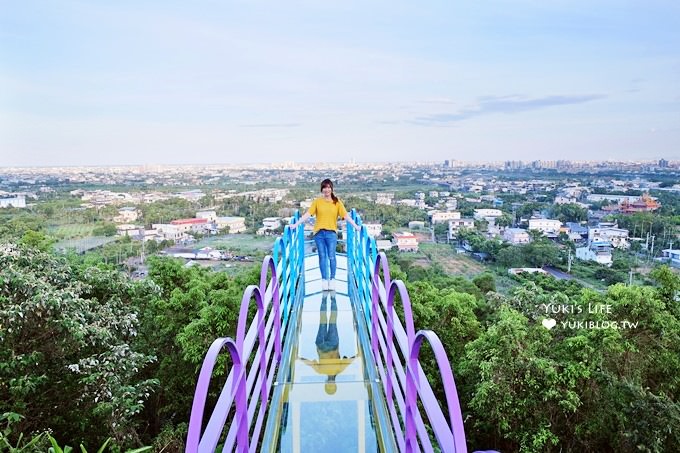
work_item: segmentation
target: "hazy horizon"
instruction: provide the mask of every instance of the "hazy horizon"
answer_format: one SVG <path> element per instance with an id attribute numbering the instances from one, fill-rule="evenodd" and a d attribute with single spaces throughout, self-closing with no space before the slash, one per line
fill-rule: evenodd
<path id="1" fill-rule="evenodd" d="M 118 2 L 111 4 L 72 0 L 47 3 L 32 1 L 4 4 L 0 28 L 0 163 L 4 167 L 264 164 L 274 162 L 333 162 L 442 161 L 449 159 L 470 162 L 516 160 L 680 160 L 680 4 L 659 0 L 635 4 L 617 2 L 495 0 L 472 6 L 431 0 L 417 4 L 401 1 L 317 3 L 304 1 L 278 2 Z"/>

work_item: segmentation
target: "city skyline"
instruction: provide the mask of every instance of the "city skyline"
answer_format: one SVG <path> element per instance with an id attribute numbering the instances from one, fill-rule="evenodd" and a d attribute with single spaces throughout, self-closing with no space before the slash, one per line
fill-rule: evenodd
<path id="1" fill-rule="evenodd" d="M 348 161 L 364 162 L 457 160 L 467 162 L 518 160 L 680 160 L 680 6 L 663 0 L 630 5 L 619 2 L 549 2 L 497 0 L 473 7 L 430 1 L 416 5 L 408 2 L 347 2 L 318 5 L 311 2 L 202 2 L 199 7 L 175 2 L 121 2 L 111 5 L 72 1 L 45 4 L 32 1 L 5 5 L 0 22 L 0 143 L 1 166 L 96 166 Z"/>

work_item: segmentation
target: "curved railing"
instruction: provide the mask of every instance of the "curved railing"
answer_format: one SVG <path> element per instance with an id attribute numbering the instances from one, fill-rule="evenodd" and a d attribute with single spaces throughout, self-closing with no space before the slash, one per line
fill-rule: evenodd
<path id="1" fill-rule="evenodd" d="M 431 331 L 415 331 L 409 295 L 403 282 L 399 280 L 391 281 L 387 259 L 384 253 L 377 254 L 375 241 L 367 235 L 366 227 L 362 227 L 359 233 L 348 232 L 348 259 L 350 263 L 350 291 L 355 292 L 357 299 L 364 308 L 365 317 L 370 328 L 371 344 L 374 359 L 383 387 L 389 412 L 398 446 L 401 451 L 435 451 L 428 432 L 429 425 L 441 452 L 467 452 L 463 421 L 453 375 L 447 355 L 437 335 Z M 446 417 L 422 369 L 419 359 L 421 347 L 424 340 L 429 343 L 433 351 L 445 391 L 446 408 L 448 413 Z M 395 299 L 398 294 L 403 310 L 404 328 L 395 308 Z M 353 210 L 352 215 L 354 221 L 361 225 L 361 218 Z M 419 409 L 419 401 L 427 420 L 426 424 Z"/>
<path id="2" fill-rule="evenodd" d="M 262 429 L 276 368 L 281 359 L 282 331 L 285 331 L 302 270 L 304 253 L 301 234 L 286 227 L 283 236 L 275 241 L 273 256 L 264 257 L 259 284 L 246 287 L 241 303 L 236 338 L 218 338 L 210 346 L 201 368 L 194 396 L 189 425 L 186 448 L 186 452 L 214 452 L 220 440 L 224 442 L 223 450 L 244 452 L 255 451 Z M 208 397 L 209 386 L 219 355 L 225 347 L 230 355 L 232 366 L 207 423 L 203 429 L 205 408 Z M 255 298 L 257 312 L 246 332 L 246 326 L 250 305 Z M 234 420 L 227 429 L 225 425 L 231 415 Z M 300 219 L 297 212 L 292 221 Z"/>
<path id="3" fill-rule="evenodd" d="M 415 331 L 410 300 L 406 287 L 401 280 L 390 281 L 389 268 L 385 254 L 380 253 L 376 262 L 373 277 L 371 343 L 374 357 L 385 391 L 386 401 L 399 447 L 403 451 L 434 451 L 426 426 L 430 426 L 441 451 L 454 452 L 467 452 L 461 411 L 451 367 L 446 353 L 437 335 L 429 330 Z M 443 384 L 448 418 L 445 415 L 422 369 L 419 359 L 421 345 L 426 339 L 433 351 Z M 401 302 L 405 327 L 398 316 L 395 301 L 397 294 Z M 418 408 L 419 400 L 427 420 L 427 424 Z M 382 269 L 383 278 L 379 277 Z"/>

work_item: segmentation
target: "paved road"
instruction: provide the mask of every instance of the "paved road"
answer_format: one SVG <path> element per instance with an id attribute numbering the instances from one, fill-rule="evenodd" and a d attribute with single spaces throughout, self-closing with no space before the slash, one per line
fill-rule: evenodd
<path id="1" fill-rule="evenodd" d="M 571 280 L 575 278 L 571 275 L 566 273 L 556 268 L 549 266 L 544 266 L 543 269 L 544 270 L 556 278 L 560 280 Z"/>

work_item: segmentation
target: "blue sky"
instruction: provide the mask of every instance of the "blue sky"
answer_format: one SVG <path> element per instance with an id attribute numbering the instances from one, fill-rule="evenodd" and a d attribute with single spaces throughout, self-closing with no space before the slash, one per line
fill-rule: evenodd
<path id="1" fill-rule="evenodd" d="M 403 1 L 136 1 L 0 1 L 0 165 L 83 165 L 216 163 L 290 161 L 387 161 L 613 159 L 680 159 L 680 1 L 575 0 Z"/>

